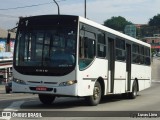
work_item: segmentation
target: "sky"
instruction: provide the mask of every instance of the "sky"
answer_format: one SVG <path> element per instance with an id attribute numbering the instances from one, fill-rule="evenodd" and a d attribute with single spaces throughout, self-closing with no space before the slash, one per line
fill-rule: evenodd
<path id="1" fill-rule="evenodd" d="M 86 0 L 87 2 L 87 18 L 96 22 L 103 24 L 105 20 L 109 19 L 114 16 L 121 16 L 125 18 L 129 21 L 136 24 L 147 24 L 150 18 L 160 13 L 160 0 Z M 53 3 L 53 0 L 0 0 L 0 28 L 6 29 L 6 30 L 14 28 L 19 19 L 20 16 L 24 17 L 29 16 L 40 15 L 53 14 L 57 14 L 57 7 L 55 3 Z M 84 16 L 84 0 L 57 0 L 58 3 L 60 7 L 60 14 L 64 14 L 75 15 Z M 23 7 L 26 6 L 37 5 L 40 4 L 45 4 L 43 5 L 16 9 L 8 9 L 11 8 Z"/>

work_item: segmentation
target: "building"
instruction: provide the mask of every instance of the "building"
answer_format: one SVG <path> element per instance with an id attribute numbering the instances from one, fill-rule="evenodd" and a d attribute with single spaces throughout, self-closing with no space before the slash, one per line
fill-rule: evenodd
<path id="1" fill-rule="evenodd" d="M 8 31 L 5 30 L 0 28 L 0 52 L 6 52 L 7 50 L 7 43 Z M 14 42 L 16 34 L 15 32 L 9 32 L 10 34 L 10 44 L 9 42 L 10 47 L 10 51 L 13 52 Z"/>
<path id="2" fill-rule="evenodd" d="M 160 34 L 154 34 L 153 37 L 146 37 L 142 39 L 143 41 L 148 43 L 152 45 L 151 46 L 154 52 L 160 52 Z"/>
<path id="3" fill-rule="evenodd" d="M 10 31 L 7 31 L 3 29 L 0 28 L 0 84 L 1 84 L 8 81 L 10 77 L 11 73 L 12 64 L 13 58 L 13 54 L 14 44 L 16 33 Z M 10 40 L 8 45 L 7 42 L 8 32 L 10 33 Z"/>
<path id="4" fill-rule="evenodd" d="M 160 37 L 160 34 L 154 34 L 154 37 Z"/>
<path id="5" fill-rule="evenodd" d="M 8 31 L 0 28 L 0 38 L 5 38 L 6 40 L 8 33 Z M 14 39 L 15 39 L 16 33 L 12 32 L 10 32 L 11 34 L 11 38 Z"/>
<path id="6" fill-rule="evenodd" d="M 124 29 L 125 33 L 126 34 L 137 39 L 140 39 L 144 37 L 145 35 L 146 37 L 145 31 L 146 33 L 145 29 L 147 25 L 148 26 L 147 24 L 131 24 L 133 25 L 129 25 L 125 26 L 125 31 Z"/>

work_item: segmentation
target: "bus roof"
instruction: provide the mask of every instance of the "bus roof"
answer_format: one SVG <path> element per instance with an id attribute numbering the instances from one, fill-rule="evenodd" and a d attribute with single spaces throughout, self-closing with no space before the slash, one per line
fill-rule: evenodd
<path id="1" fill-rule="evenodd" d="M 146 46 L 151 47 L 151 45 L 140 40 L 134 38 L 122 33 L 117 31 L 110 28 L 97 23 L 85 18 L 84 18 L 80 16 L 79 17 L 79 21 L 87 24 L 92 26 L 103 30 L 112 34 L 116 35 L 125 39 L 127 39 L 134 42 L 141 44 Z"/>
<path id="2" fill-rule="evenodd" d="M 78 18 L 79 16 L 79 21 L 87 24 L 94 27 L 98 28 L 107 32 L 111 34 L 114 34 L 115 35 L 131 41 L 141 44 L 146 46 L 151 47 L 151 45 L 140 40 L 136 39 L 132 37 L 117 31 L 105 26 L 90 20 L 80 16 L 72 15 L 38 15 L 40 16 L 35 16 L 25 17 L 21 19 L 36 17 L 47 17 L 45 18 L 49 17 L 47 18 L 54 16 L 63 16 L 68 17 L 66 16 L 71 17 L 77 17 Z"/>

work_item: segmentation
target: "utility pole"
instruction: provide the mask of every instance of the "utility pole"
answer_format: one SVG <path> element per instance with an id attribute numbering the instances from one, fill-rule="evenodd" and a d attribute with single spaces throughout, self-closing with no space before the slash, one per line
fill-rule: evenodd
<path id="1" fill-rule="evenodd" d="M 58 10 L 58 15 L 60 15 L 60 11 L 58 3 L 57 4 L 56 0 L 52 0 L 56 3 Z"/>
<path id="2" fill-rule="evenodd" d="M 86 0 L 83 2 L 85 2 L 84 5 L 84 13 L 86 19 Z"/>
<path id="3" fill-rule="evenodd" d="M 6 49 L 7 47 L 6 51 L 9 52 L 10 52 L 10 41 L 11 35 L 10 30 L 8 30 L 7 41 L 7 45 Z"/>

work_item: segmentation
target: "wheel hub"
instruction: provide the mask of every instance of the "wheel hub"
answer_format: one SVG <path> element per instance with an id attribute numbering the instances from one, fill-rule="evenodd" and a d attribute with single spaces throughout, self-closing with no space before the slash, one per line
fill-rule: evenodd
<path id="1" fill-rule="evenodd" d="M 93 96 L 96 101 L 97 97 L 98 99 L 100 95 L 100 89 L 97 87 L 95 87 Z"/>

